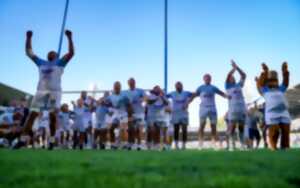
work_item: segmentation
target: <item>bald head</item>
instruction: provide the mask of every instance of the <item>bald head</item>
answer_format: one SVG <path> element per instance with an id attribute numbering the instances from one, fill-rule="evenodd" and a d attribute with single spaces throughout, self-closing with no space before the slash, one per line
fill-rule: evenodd
<path id="1" fill-rule="evenodd" d="M 183 84 L 182 83 L 178 81 L 177 83 L 176 81 L 175 88 L 177 92 L 182 92 L 183 88 Z"/>
<path id="2" fill-rule="evenodd" d="M 134 78 L 129 78 L 128 83 L 129 88 L 132 90 L 136 88 L 136 83 Z"/>
<path id="3" fill-rule="evenodd" d="M 50 51 L 47 56 L 48 61 L 52 61 L 58 58 L 58 54 L 54 51 Z"/>
<path id="4" fill-rule="evenodd" d="M 205 84 L 211 84 L 211 82 L 212 78 L 210 74 L 206 74 L 203 76 L 203 80 Z"/>
<path id="5" fill-rule="evenodd" d="M 113 88 L 114 92 L 114 93 L 119 94 L 121 90 L 121 83 L 118 81 L 117 80 L 114 84 Z"/>

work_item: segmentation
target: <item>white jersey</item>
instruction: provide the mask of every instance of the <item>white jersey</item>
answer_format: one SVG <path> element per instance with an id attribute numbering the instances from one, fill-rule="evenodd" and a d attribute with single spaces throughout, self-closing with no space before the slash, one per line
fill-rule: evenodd
<path id="1" fill-rule="evenodd" d="M 188 115 L 188 110 L 185 106 L 192 95 L 192 93 L 187 91 L 185 91 L 179 92 L 175 91 L 170 93 L 167 95 L 167 98 L 170 98 L 172 101 L 172 106 L 171 104 L 172 109 L 172 113 L 171 118 L 172 123 L 183 123 L 188 124 L 188 119 L 189 113 Z"/>
<path id="2" fill-rule="evenodd" d="M 84 107 L 75 107 L 74 110 L 74 128 L 81 131 L 84 130 Z"/>
<path id="3" fill-rule="evenodd" d="M 71 122 L 70 121 L 70 113 L 68 112 L 59 112 L 58 117 L 58 121 L 59 129 L 62 130 L 66 131 L 70 129 Z"/>
<path id="4" fill-rule="evenodd" d="M 127 108 L 129 104 L 130 106 L 130 101 L 128 97 L 125 92 L 122 92 L 118 94 L 114 93 L 107 97 L 106 102 L 109 107 L 109 111 L 111 115 L 107 118 L 107 123 L 109 124 L 128 123 L 128 119 Z"/>
<path id="5" fill-rule="evenodd" d="M 96 109 L 96 128 L 104 128 L 106 124 L 106 118 L 108 115 L 108 111 L 109 113 L 108 107 L 103 104 L 99 105 L 98 105 Z"/>
<path id="6" fill-rule="evenodd" d="M 132 90 L 130 89 L 125 91 L 126 96 L 128 97 L 129 101 L 132 106 L 133 112 L 134 115 L 138 115 L 143 114 L 144 116 L 145 110 L 143 104 L 143 100 L 146 95 L 144 90 L 142 89 L 134 88 L 136 89 Z"/>
<path id="7" fill-rule="evenodd" d="M 197 96 L 200 96 L 201 101 L 200 106 L 200 110 L 205 108 L 206 109 L 215 109 L 216 106 L 215 101 L 215 94 L 222 94 L 222 92 L 215 86 L 208 84 L 204 85 L 203 85 L 197 88 L 196 92 Z"/>
<path id="8" fill-rule="evenodd" d="M 33 108 L 36 110 L 40 110 L 41 108 L 52 109 L 52 108 L 56 109 L 60 108 L 61 102 L 61 78 L 65 67 L 67 62 L 66 62 L 62 59 L 58 59 L 51 62 L 43 60 L 38 57 L 34 59 L 34 63 L 38 66 L 39 72 L 39 80 L 38 84 L 37 91 L 32 101 L 31 108 Z"/>
<path id="9" fill-rule="evenodd" d="M 106 101 L 113 109 L 114 110 L 120 113 L 127 113 L 127 107 L 130 103 L 130 101 L 128 97 L 125 92 L 121 92 L 120 94 L 116 94 L 114 93 L 109 96 L 108 97 Z"/>
<path id="10" fill-rule="evenodd" d="M 164 102 L 165 99 L 166 101 L 167 99 L 165 97 L 158 96 L 153 94 L 149 94 L 151 95 L 147 99 L 154 102 L 152 104 L 148 104 L 147 120 L 153 122 L 164 122 L 166 121 L 165 114 L 166 116 L 165 110 L 167 106 Z M 163 97 L 164 99 L 163 101 Z"/>
<path id="11" fill-rule="evenodd" d="M 64 59 L 58 59 L 51 62 L 43 60 L 39 58 L 36 58 L 34 62 L 38 66 L 39 70 L 39 80 L 37 90 L 40 91 L 51 92 L 55 91 L 57 92 L 61 91 L 61 78 L 63 74 L 64 68 L 66 64 L 67 63 L 62 60 Z"/>
<path id="12" fill-rule="evenodd" d="M 283 86 L 281 86 L 281 87 L 277 89 L 265 88 L 263 90 L 263 95 L 265 99 L 265 120 L 267 125 L 271 125 L 279 123 L 284 123 L 289 124 L 290 122 L 290 115 L 288 111 L 288 104 L 284 94 L 284 91 L 287 89 Z"/>
<path id="13" fill-rule="evenodd" d="M 0 124 L 13 124 L 14 121 L 13 118 L 15 111 L 16 108 L 14 107 L 7 107 L 4 111 L 4 112 L 5 113 L 1 114 L 0 119 Z"/>
<path id="14" fill-rule="evenodd" d="M 229 104 L 228 109 L 228 113 L 230 117 L 233 114 L 246 114 L 246 105 L 244 97 L 242 90 L 243 84 L 243 82 L 239 82 L 241 83 L 233 84 L 226 84 L 226 89 L 228 96 L 230 96 Z"/>

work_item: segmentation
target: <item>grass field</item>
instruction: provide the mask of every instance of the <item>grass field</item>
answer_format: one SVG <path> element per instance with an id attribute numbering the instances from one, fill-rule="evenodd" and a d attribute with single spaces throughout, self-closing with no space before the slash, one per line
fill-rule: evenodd
<path id="1" fill-rule="evenodd" d="M 247 152 L 239 151 L 234 152 L 216 151 L 171 151 L 167 152 L 145 151 L 141 152 L 133 151 L 94 151 L 90 150 L 86 151 L 58 151 L 30 150 L 31 149 L 14 151 L 2 149 L 0 152 L 0 187 L 37 188 L 49 187 L 53 188 L 66 187 L 76 187 L 80 188 L 93 187 L 103 188 L 114 187 L 122 188 L 125 187 L 161 188 L 174 187 L 208 187 L 215 188 L 228 187 L 241 187 L 245 188 L 250 187 L 257 188 L 261 187 L 265 188 L 286 187 L 300 187 L 300 150 L 296 150 L 273 152 L 264 150 Z"/>

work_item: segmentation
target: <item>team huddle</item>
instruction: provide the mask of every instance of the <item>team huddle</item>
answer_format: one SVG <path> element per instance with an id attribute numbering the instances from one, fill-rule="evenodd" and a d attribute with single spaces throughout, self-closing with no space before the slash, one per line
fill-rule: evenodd
<path id="1" fill-rule="evenodd" d="M 65 148 L 82 149 L 86 148 L 140 150 L 145 149 L 166 150 L 172 147 L 173 140 L 176 149 L 185 149 L 188 136 L 189 114 L 188 109 L 190 104 L 196 97 L 200 97 L 199 124 L 199 148 L 203 148 L 205 138 L 204 131 L 208 119 L 211 127 L 212 147 L 216 149 L 219 138 L 217 130 L 218 116 L 215 99 L 216 94 L 221 96 L 228 101 L 228 111 L 224 119 L 227 125 L 226 137 L 227 149 L 235 149 L 237 138 L 235 134 L 236 127 L 239 133 L 238 139 L 242 147 L 253 148 L 253 140 L 257 141 L 256 147 L 259 147 L 260 135 L 257 126 L 259 122 L 262 126 L 265 145 L 269 145 L 271 149 L 276 150 L 279 137 L 281 150 L 289 148 L 289 139 L 291 119 L 288 110 L 288 106 L 284 94 L 289 84 L 289 73 L 287 63 L 283 63 L 282 67 L 283 83 L 279 84 L 278 75 L 276 71 L 269 70 L 266 64 L 262 65 L 263 70 L 260 76 L 255 79 L 259 93 L 264 97 L 265 102 L 261 110 L 256 104 L 253 108 L 247 106 L 243 93 L 243 89 L 247 74 L 231 59 L 232 68 L 225 79 L 225 92 L 212 84 L 212 78 L 210 74 L 204 74 L 203 79 L 204 83 L 197 88 L 194 92 L 186 91 L 180 81 L 176 82 L 174 92 L 166 93 L 157 85 L 150 90 L 145 90 L 137 87 L 134 77 L 128 79 L 128 89 L 123 89 L 119 80 L 114 83 L 112 91 L 107 91 L 98 99 L 93 98 L 83 91 L 77 101 L 72 101 L 72 107 L 61 103 L 61 79 L 65 67 L 74 55 L 74 50 L 71 30 L 65 33 L 68 39 L 69 51 L 60 59 L 55 51 L 48 52 L 48 60 L 43 60 L 33 53 L 31 44 L 32 32 L 27 31 L 26 48 L 26 54 L 36 65 L 39 70 L 39 81 L 36 94 L 32 102 L 30 109 L 25 118 L 24 111 L 14 106 L 12 119 L 17 120 L 10 126 L 0 126 L 0 137 L 9 139 L 12 148 L 18 148 L 37 145 L 51 149 L 56 147 Z M 239 73 L 240 81 L 235 79 L 235 72 Z M 182 141 L 178 142 L 182 131 Z M 262 117 L 257 117 L 258 112 Z"/>

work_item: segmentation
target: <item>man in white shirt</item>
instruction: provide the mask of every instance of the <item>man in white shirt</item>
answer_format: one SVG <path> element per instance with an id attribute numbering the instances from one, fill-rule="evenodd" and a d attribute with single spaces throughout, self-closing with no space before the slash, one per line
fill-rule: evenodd
<path id="1" fill-rule="evenodd" d="M 55 140 L 57 113 L 57 112 L 60 107 L 61 99 L 61 79 L 65 67 L 74 55 L 74 48 L 72 38 L 72 31 L 66 30 L 65 34 L 68 39 L 69 51 L 60 59 L 55 51 L 51 51 L 48 53 L 47 60 L 44 60 L 40 58 L 33 52 L 32 47 L 32 39 L 33 31 L 27 31 L 26 46 L 26 55 L 35 63 L 38 68 L 39 72 L 39 80 L 36 94 L 33 100 L 31 108 L 31 112 L 28 118 L 26 123 L 21 137 L 19 141 L 13 148 L 19 148 L 26 145 L 30 139 L 33 124 L 39 113 L 38 112 L 42 109 L 48 109 L 50 112 L 49 116 L 50 120 L 50 135 L 49 150 L 53 149 L 53 147 Z"/>

